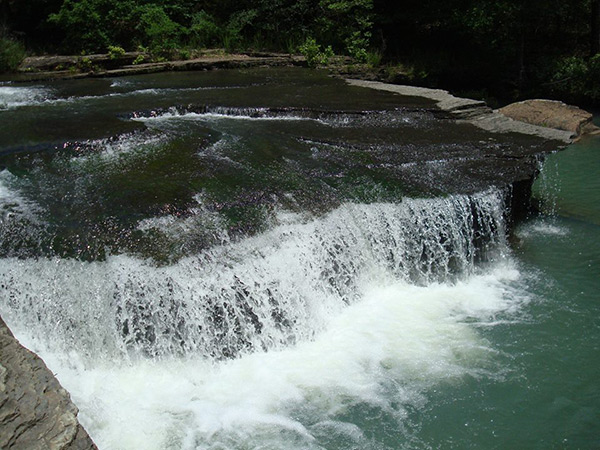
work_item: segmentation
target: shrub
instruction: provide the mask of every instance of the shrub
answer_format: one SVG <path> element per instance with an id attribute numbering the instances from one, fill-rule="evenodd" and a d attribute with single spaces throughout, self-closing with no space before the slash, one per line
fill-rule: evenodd
<path id="1" fill-rule="evenodd" d="M 318 65 L 327 64 L 329 60 L 334 54 L 331 46 L 327 46 L 325 49 L 321 50 L 321 46 L 317 43 L 315 39 L 309 36 L 305 41 L 299 48 L 300 53 L 306 58 L 307 63 L 310 67 L 314 67 Z"/>
<path id="2" fill-rule="evenodd" d="M 137 65 L 145 62 L 145 57 L 143 54 L 139 54 L 132 63 L 133 65 Z"/>
<path id="3" fill-rule="evenodd" d="M 367 49 L 369 45 L 369 41 L 371 36 L 371 32 L 353 31 L 350 35 L 345 41 L 347 51 L 349 56 L 353 57 L 356 60 L 361 63 L 367 62 L 368 57 L 368 53 Z"/>
<path id="4" fill-rule="evenodd" d="M 429 76 L 428 72 L 421 68 L 408 64 L 397 63 L 393 64 L 388 64 L 382 69 L 387 82 L 393 83 L 426 84 Z"/>
<path id="5" fill-rule="evenodd" d="M 593 57 L 589 59 L 585 59 L 577 56 L 572 56 L 561 59 L 557 61 L 555 70 L 550 85 L 552 91 L 556 94 L 577 100 L 581 98 L 587 100 L 600 101 L 600 52 Z"/>
<path id="6" fill-rule="evenodd" d="M 7 38 L 0 38 L 0 72 L 11 71 L 15 71 L 25 56 L 25 48 L 20 42 Z"/>
<path id="7" fill-rule="evenodd" d="M 293 37 L 288 36 L 285 40 L 284 43 L 284 47 L 283 47 L 287 53 L 291 54 L 295 54 L 298 50 L 300 45 L 299 46 L 299 41 Z"/>
<path id="8" fill-rule="evenodd" d="M 217 44 L 220 40 L 220 29 L 212 16 L 204 11 L 201 11 L 193 15 L 192 19 L 192 23 L 189 30 L 190 45 L 197 47 L 209 47 Z"/>
<path id="9" fill-rule="evenodd" d="M 370 41 L 372 36 L 374 0 L 320 0 L 319 5 L 324 14 L 316 21 L 320 24 L 322 37 L 328 42 L 332 43 L 336 48 L 345 52 L 359 62 L 366 62 Z"/>
<path id="10" fill-rule="evenodd" d="M 370 67 L 374 68 L 379 67 L 383 58 L 382 52 L 378 51 L 372 51 L 367 53 L 366 58 L 366 62 Z"/>
<path id="11" fill-rule="evenodd" d="M 76 66 L 76 68 L 84 72 L 88 72 L 93 70 L 93 66 L 92 61 L 89 57 L 83 57 L 78 60 L 77 68 Z"/>
<path id="12" fill-rule="evenodd" d="M 147 5 L 142 8 L 141 12 L 140 21 L 137 28 L 142 33 L 144 42 L 153 54 L 164 55 L 173 52 L 176 48 L 183 30 L 179 24 L 170 19 L 162 7 L 155 5 Z"/>
<path id="13" fill-rule="evenodd" d="M 117 59 L 125 55 L 125 51 L 122 47 L 109 45 L 108 48 L 108 54 L 110 59 Z"/>

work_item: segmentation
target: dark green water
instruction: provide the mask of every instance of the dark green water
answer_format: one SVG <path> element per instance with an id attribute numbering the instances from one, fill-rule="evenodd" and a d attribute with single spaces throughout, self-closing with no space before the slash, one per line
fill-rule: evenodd
<path id="1" fill-rule="evenodd" d="M 0 312 L 19 339 L 41 355 L 80 407 L 80 419 L 101 449 L 501 449 L 600 449 L 600 391 L 599 387 L 600 307 L 600 139 L 587 139 L 547 158 L 535 191 L 542 210 L 505 237 L 502 180 L 529 161 L 518 158 L 542 150 L 544 144 L 527 137 L 494 135 L 449 121 L 427 101 L 347 86 L 320 73 L 295 69 L 166 74 L 118 79 L 0 86 Z"/>
<path id="2" fill-rule="evenodd" d="M 535 195 L 541 202 L 542 214 L 519 226 L 513 243 L 514 253 L 524 277 L 521 287 L 528 297 L 526 304 L 509 323 L 482 331 L 482 335 L 496 346 L 498 363 L 505 369 L 499 380 L 469 380 L 462 384 L 436 392 L 431 401 L 435 405 L 424 415 L 425 419 L 419 432 L 433 448 L 468 448 L 595 449 L 600 445 L 600 316 L 600 138 L 587 138 L 563 151 L 548 157 L 541 176 L 534 188 Z"/>
<path id="3" fill-rule="evenodd" d="M 124 251 L 166 262 L 221 241 L 223 229 L 230 238 L 267 230 L 275 220 L 275 209 L 310 215 L 327 212 L 345 202 L 395 201 L 405 195 L 428 196 L 478 192 L 494 184 L 501 185 L 527 164 L 499 156 L 527 151 L 538 152 L 544 144 L 526 137 L 491 135 L 473 127 L 440 120 L 432 101 L 347 86 L 343 81 L 296 69 L 276 69 L 196 73 L 172 73 L 117 79 L 91 79 L 50 83 L 45 85 L 0 85 L 0 168 L 5 168 L 4 181 L 37 203 L 45 223 L 30 237 L 17 230 L 11 240 L 3 240 L 0 250 L 9 256 L 62 255 L 93 260 Z M 221 222 L 219 226 L 211 218 L 201 225 L 207 230 L 184 241 L 138 226 L 142 220 L 163 216 L 188 217 L 199 204 Z"/>

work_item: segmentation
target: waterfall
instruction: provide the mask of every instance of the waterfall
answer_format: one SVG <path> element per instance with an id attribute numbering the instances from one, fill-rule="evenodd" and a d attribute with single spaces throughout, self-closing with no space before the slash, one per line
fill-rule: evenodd
<path id="1" fill-rule="evenodd" d="M 438 199 L 406 199 L 399 203 L 345 204 L 326 215 L 309 220 L 289 217 L 271 230 L 258 235 L 212 247 L 169 266 L 158 267 L 150 261 L 127 255 L 109 256 L 106 261 L 87 262 L 49 257 L 30 259 L 7 258 L 0 261 L 0 281 L 4 299 L 3 316 L 9 321 L 16 321 L 48 338 L 63 351 L 76 347 L 87 355 L 108 357 L 195 355 L 213 359 L 231 358 L 240 354 L 277 349 L 312 339 L 325 328 L 329 319 L 361 298 L 361 286 L 368 280 L 398 280 L 421 285 L 461 279 L 475 272 L 477 262 L 491 261 L 505 249 L 504 208 L 502 192 L 494 191 L 472 196 L 454 196 Z"/>

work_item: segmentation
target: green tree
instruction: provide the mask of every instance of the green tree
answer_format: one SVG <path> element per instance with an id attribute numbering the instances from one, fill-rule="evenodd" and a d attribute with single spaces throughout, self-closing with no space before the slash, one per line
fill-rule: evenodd
<path id="1" fill-rule="evenodd" d="M 373 0 L 320 0 L 319 5 L 323 13 L 319 21 L 322 28 L 322 41 L 331 44 L 335 47 L 362 61 L 366 60 L 368 50 L 372 36 L 373 18 Z"/>
<path id="2" fill-rule="evenodd" d="M 379 48 L 386 48 L 387 56 L 421 67 L 428 73 L 428 83 L 454 89 L 491 89 L 508 100 L 521 95 L 544 95 L 544 85 L 550 80 L 557 61 L 573 55 L 588 56 L 590 47 L 592 7 L 597 0 L 530 0 L 526 1 L 518 0 L 378 0 L 376 7 Z"/>
<path id="3" fill-rule="evenodd" d="M 50 48 L 59 43 L 62 37 L 57 29 L 48 24 L 47 19 L 49 14 L 57 12 L 60 8 L 64 0 L 30 0 L 26 1 L 4 0 L 0 0 L 0 29 L 5 29 L 30 48 Z"/>
<path id="4" fill-rule="evenodd" d="M 138 25 L 136 29 L 140 32 L 140 36 L 143 44 L 148 46 L 153 53 L 163 53 L 171 51 L 177 47 L 182 35 L 184 34 L 184 30 L 182 26 L 172 20 L 161 6 L 149 4 L 139 8 L 140 17 Z"/>
<path id="5" fill-rule="evenodd" d="M 591 22 L 590 29 L 591 27 L 590 40 L 590 53 L 592 57 L 600 52 L 600 0 L 592 0 L 590 7 Z"/>
<path id="6" fill-rule="evenodd" d="M 111 44 L 120 46 L 126 49 L 132 49 L 141 44 L 141 37 L 137 27 L 139 23 L 141 14 L 139 1 L 133 0 L 113 0 L 107 8 L 105 25 Z"/>
<path id="7" fill-rule="evenodd" d="M 248 31 L 252 34 L 249 38 L 259 42 L 265 46 L 277 49 L 288 49 L 292 51 L 302 43 L 309 36 L 317 34 L 316 21 L 319 13 L 318 0 L 261 0 L 253 3 L 258 17 L 254 20 L 252 29 Z"/>
<path id="8" fill-rule="evenodd" d="M 219 45 L 221 41 L 221 28 L 217 24 L 213 16 L 212 16 L 203 10 L 196 13 L 192 16 L 192 20 L 188 35 L 190 44 L 196 47 L 209 47 L 215 45 Z"/>
<path id="9" fill-rule="evenodd" d="M 223 43 L 225 48 L 230 51 L 241 48 L 245 36 L 251 35 L 256 20 L 258 16 L 258 11 L 255 9 L 244 9 L 235 12 L 231 15 L 228 22 L 223 31 Z"/>
<path id="10" fill-rule="evenodd" d="M 8 37 L 4 37 L 0 34 L 0 72 L 14 71 L 19 65 L 25 56 L 25 48 L 22 43 Z"/>
<path id="11" fill-rule="evenodd" d="M 62 47 L 69 51 L 74 51 L 83 50 L 89 52 L 102 51 L 111 43 L 107 33 L 106 18 L 108 11 L 108 2 L 104 0 L 65 0 L 58 12 L 49 16 L 49 21 L 64 30 L 65 34 L 65 39 Z"/>

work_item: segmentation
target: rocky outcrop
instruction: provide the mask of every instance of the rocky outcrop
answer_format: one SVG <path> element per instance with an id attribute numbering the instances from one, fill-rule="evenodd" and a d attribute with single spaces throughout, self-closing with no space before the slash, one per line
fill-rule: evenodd
<path id="1" fill-rule="evenodd" d="M 449 171 L 462 185 L 475 173 L 477 179 L 485 179 L 488 183 L 499 186 L 504 185 L 508 188 L 506 201 L 509 206 L 510 213 L 507 218 L 509 227 L 526 216 L 531 209 L 531 191 L 534 180 L 538 173 L 539 159 L 546 152 L 560 148 L 572 142 L 581 130 L 576 127 L 571 129 L 559 126 L 560 123 L 529 122 L 510 117 L 502 111 L 493 110 L 481 101 L 456 97 L 443 90 L 391 84 L 376 81 L 347 79 L 348 84 L 386 91 L 406 96 L 422 97 L 435 101 L 437 108 L 446 114 L 446 118 L 463 123 L 468 123 L 484 130 L 494 133 L 515 133 L 541 139 L 546 142 L 546 150 L 539 148 L 531 153 L 525 150 L 527 144 L 519 150 L 497 153 L 491 151 L 483 157 L 472 154 L 472 164 L 467 157 L 465 163 L 453 171 Z M 588 120 L 588 116 L 577 111 L 586 112 L 570 106 L 570 113 L 583 118 L 580 127 L 584 127 L 583 123 Z M 453 183 L 447 181 L 445 187 L 450 190 Z M 438 181 L 443 178 L 445 174 L 438 174 Z"/>
<path id="2" fill-rule="evenodd" d="M 494 111 L 482 101 L 456 97 L 444 90 L 392 84 L 374 81 L 347 79 L 348 83 L 354 86 L 358 86 L 391 92 L 406 96 L 424 97 L 435 101 L 438 108 L 448 113 L 450 118 L 460 121 L 469 123 L 487 131 L 498 133 L 517 133 L 540 137 L 544 139 L 570 143 L 576 135 L 574 132 L 542 124 L 526 123 L 525 121 L 515 120 L 499 111 Z"/>
<path id="3" fill-rule="evenodd" d="M 386 83 L 375 81 L 352 79 L 346 79 L 347 83 L 354 86 L 366 87 L 374 89 L 397 93 L 398 95 L 420 97 L 430 99 L 435 101 L 440 109 L 448 112 L 455 113 L 457 117 L 464 118 L 468 116 L 474 116 L 491 112 L 491 109 L 482 101 L 464 98 L 455 97 L 445 90 L 393 84 Z"/>
<path id="4" fill-rule="evenodd" d="M 504 115 L 497 111 L 492 111 L 489 113 L 470 118 L 468 122 L 484 130 L 496 133 L 518 133 L 533 136 L 537 136 L 549 140 L 559 141 L 565 144 L 572 143 L 576 137 L 575 133 L 568 131 L 547 127 L 531 124 L 513 119 Z"/>
<path id="5" fill-rule="evenodd" d="M 571 132 L 575 137 L 581 135 L 600 131 L 600 129 L 592 124 L 592 114 L 575 106 L 568 105 L 562 102 L 558 101 L 538 99 L 532 99 L 511 104 L 497 110 L 505 116 L 515 120 L 538 126 L 546 127 Z"/>
<path id="6" fill-rule="evenodd" d="M 77 419 L 78 410 L 71 401 L 69 395 L 61 386 L 52 373 L 38 356 L 23 347 L 14 337 L 0 317 L 0 448 L 4 450 L 13 449 L 42 450 L 49 449 L 53 450 L 70 449 L 96 449 L 96 447 Z"/>

